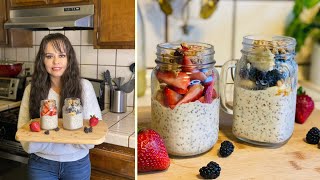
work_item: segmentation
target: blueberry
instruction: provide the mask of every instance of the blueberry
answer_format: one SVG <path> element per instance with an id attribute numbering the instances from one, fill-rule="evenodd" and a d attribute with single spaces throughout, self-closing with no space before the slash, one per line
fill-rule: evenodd
<path id="1" fill-rule="evenodd" d="M 248 72 L 247 68 L 241 68 L 239 72 L 240 77 L 243 79 L 248 79 L 249 77 L 249 70 Z"/>
<path id="2" fill-rule="evenodd" d="M 209 83 L 212 81 L 213 81 L 213 77 L 211 75 L 209 76 L 204 80 L 204 84 Z"/>
<path id="3" fill-rule="evenodd" d="M 191 85 L 200 84 L 202 82 L 199 80 L 193 80 L 188 84 Z"/>
<path id="4" fill-rule="evenodd" d="M 266 79 L 268 83 L 268 85 L 269 87 L 274 86 L 276 85 L 278 80 L 280 80 L 282 76 L 279 71 L 280 70 L 274 69 L 272 70 L 267 72 Z"/>

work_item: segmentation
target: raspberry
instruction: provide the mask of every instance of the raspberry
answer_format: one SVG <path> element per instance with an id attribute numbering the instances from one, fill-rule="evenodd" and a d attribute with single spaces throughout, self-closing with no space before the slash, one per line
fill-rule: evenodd
<path id="1" fill-rule="evenodd" d="M 307 143 L 312 144 L 318 144 L 320 139 L 320 130 L 316 127 L 312 127 L 314 128 L 311 128 L 308 132 L 306 136 L 306 139 Z"/>
<path id="2" fill-rule="evenodd" d="M 215 162 L 211 161 L 207 166 L 205 166 L 200 169 L 199 170 L 201 176 L 206 179 L 216 179 L 220 174 L 221 169 L 219 165 Z"/>
<path id="3" fill-rule="evenodd" d="M 234 145 L 229 141 L 223 141 L 221 144 L 221 146 L 219 152 L 222 157 L 226 157 L 230 155 L 234 150 Z"/>

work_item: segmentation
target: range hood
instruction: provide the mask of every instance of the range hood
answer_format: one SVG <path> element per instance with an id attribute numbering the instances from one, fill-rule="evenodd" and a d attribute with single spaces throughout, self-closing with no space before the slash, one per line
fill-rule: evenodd
<path id="1" fill-rule="evenodd" d="M 94 5 L 86 5 L 72 6 L 62 7 L 40 8 L 30 9 L 10 10 L 10 19 L 4 24 L 4 28 L 7 29 L 13 28 L 18 29 L 93 29 L 93 25 Z"/>

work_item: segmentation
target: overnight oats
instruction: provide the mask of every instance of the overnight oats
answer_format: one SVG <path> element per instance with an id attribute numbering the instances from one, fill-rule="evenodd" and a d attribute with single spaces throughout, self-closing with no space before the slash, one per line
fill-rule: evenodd
<path id="1" fill-rule="evenodd" d="M 41 100 L 40 115 L 40 123 L 41 129 L 48 130 L 54 129 L 58 127 L 58 117 L 57 112 L 56 101 L 51 99 Z"/>
<path id="2" fill-rule="evenodd" d="M 218 74 L 214 67 L 213 52 L 213 46 L 201 43 L 183 43 L 181 44 L 167 43 L 157 45 L 157 65 L 154 69 L 152 75 L 152 83 L 151 87 L 152 95 L 151 101 L 152 115 L 152 119 L 151 124 L 152 128 L 158 132 L 164 140 L 168 153 L 172 155 L 183 156 L 190 156 L 199 154 L 208 151 L 217 142 L 219 127 L 219 106 L 220 102 L 218 94 Z"/>
<path id="3" fill-rule="evenodd" d="M 63 128 L 69 130 L 74 130 L 83 127 L 83 119 L 82 108 L 81 103 L 79 98 L 66 98 L 64 102 L 63 111 Z"/>
<path id="4" fill-rule="evenodd" d="M 281 145 L 288 141 L 293 132 L 295 119 L 296 98 L 297 78 L 297 66 L 294 59 L 295 55 L 295 41 L 293 38 L 281 36 L 275 36 L 268 39 L 255 36 L 246 36 L 243 43 L 242 58 L 236 63 L 236 72 L 234 88 L 233 117 L 233 123 L 232 130 L 234 135 L 238 138 L 254 144 L 270 146 Z M 223 67 L 223 72 L 225 67 Z"/>

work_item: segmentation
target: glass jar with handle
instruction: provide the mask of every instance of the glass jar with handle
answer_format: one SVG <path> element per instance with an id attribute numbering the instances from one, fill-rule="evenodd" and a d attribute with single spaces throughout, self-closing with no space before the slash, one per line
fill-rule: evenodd
<path id="1" fill-rule="evenodd" d="M 250 35 L 243 38 L 242 58 L 238 61 L 234 60 L 226 62 L 223 66 L 221 72 L 221 81 L 220 85 L 221 95 L 221 105 L 223 110 L 230 114 L 233 114 L 233 120 L 232 131 L 235 136 L 240 139 L 247 142 L 259 145 L 268 146 L 274 146 L 281 145 L 287 142 L 293 133 L 295 118 L 296 97 L 297 83 L 297 65 L 295 61 L 295 48 L 296 42 L 294 38 L 282 36 L 270 36 Z M 234 93 L 232 107 L 226 105 L 226 82 L 228 68 L 235 68 Z"/>

